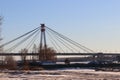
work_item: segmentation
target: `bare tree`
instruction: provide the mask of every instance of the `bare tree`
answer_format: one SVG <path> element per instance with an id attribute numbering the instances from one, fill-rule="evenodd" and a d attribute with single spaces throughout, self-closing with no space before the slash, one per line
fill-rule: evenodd
<path id="1" fill-rule="evenodd" d="M 32 54 L 38 53 L 38 49 L 35 43 L 33 46 Z M 32 61 L 33 60 L 37 60 L 38 58 L 38 56 L 31 56 Z"/>
<path id="2" fill-rule="evenodd" d="M 41 61 L 56 61 L 56 52 L 53 48 L 49 47 L 45 49 L 46 48 L 42 48 L 41 52 L 39 49 L 40 56 L 39 54 L 39 56 Z"/>
<path id="3" fill-rule="evenodd" d="M 0 46 L 1 44 L 2 39 L 3 40 L 1 36 L 1 26 L 0 28 Z M 3 18 L 4 17 L 0 16 L 0 27 L 2 23 Z M 3 47 L 0 47 L 0 53 L 3 53 Z M 4 57 L 2 55 L 1 57 L 0 57 L 2 61 Z"/>
<path id="4" fill-rule="evenodd" d="M 6 68 L 9 69 L 16 69 L 17 68 L 17 64 L 13 57 L 11 56 L 6 56 L 4 61 L 5 61 Z"/>
<path id="5" fill-rule="evenodd" d="M 22 54 L 21 57 L 21 58 L 23 62 L 23 69 L 25 70 L 29 70 L 28 60 L 27 62 L 26 57 L 27 52 L 28 54 L 28 49 L 24 48 L 25 49 L 21 49 L 20 53 Z"/>
<path id="6" fill-rule="evenodd" d="M 28 53 L 28 49 L 24 48 L 26 49 L 21 49 L 20 54 L 21 52 L 21 57 L 22 61 L 25 61 L 26 59 L 26 54 Z"/>

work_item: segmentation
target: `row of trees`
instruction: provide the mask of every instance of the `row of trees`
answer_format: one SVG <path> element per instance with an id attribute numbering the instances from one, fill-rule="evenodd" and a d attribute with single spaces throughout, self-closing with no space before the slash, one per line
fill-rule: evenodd
<path id="1" fill-rule="evenodd" d="M 40 50 L 40 48 L 36 48 L 36 51 L 33 51 L 33 54 L 36 53 L 40 54 L 38 56 L 32 55 L 32 59 L 34 60 L 45 61 L 56 61 L 56 52 L 53 48 L 49 47 L 45 48 L 47 49 L 43 48 Z M 23 61 L 27 59 L 26 53 L 27 54 L 28 53 L 28 49 L 24 48 L 25 49 L 21 49 L 20 53 L 22 54 L 21 58 Z"/>
<path id="2" fill-rule="evenodd" d="M 44 53 L 45 49 L 43 49 L 42 48 L 41 53 L 38 53 L 41 55 L 37 56 L 34 55 L 34 60 L 46 61 L 55 62 L 56 60 L 56 51 L 53 49 L 49 47 L 46 49 L 46 52 L 48 53 Z M 13 56 L 7 56 L 5 57 L 4 58 L 4 59 L 2 63 L 0 64 L 0 68 L 7 69 L 17 69 L 17 62 L 14 58 Z M 25 63 L 22 65 L 24 70 L 28 70 L 29 69 L 29 65 L 27 64 L 30 62 L 28 62 L 26 54 L 28 53 L 28 49 L 21 49 L 21 55 L 22 53 L 21 60 Z M 38 51 L 38 52 L 40 52 L 39 48 Z"/>

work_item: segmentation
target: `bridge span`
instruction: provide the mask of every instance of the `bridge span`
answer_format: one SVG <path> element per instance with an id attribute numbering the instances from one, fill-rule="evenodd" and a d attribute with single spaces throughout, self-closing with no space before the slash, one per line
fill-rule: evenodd
<path id="1" fill-rule="evenodd" d="M 74 55 L 84 56 L 88 55 L 88 56 L 101 55 L 115 55 L 120 56 L 120 53 L 56 53 L 57 56 L 76 56 Z M 0 56 L 20 56 L 24 55 L 29 56 L 36 56 L 40 54 L 38 53 L 25 53 L 27 54 L 23 53 L 25 54 L 21 53 L 23 54 L 19 53 L 0 53 Z"/>

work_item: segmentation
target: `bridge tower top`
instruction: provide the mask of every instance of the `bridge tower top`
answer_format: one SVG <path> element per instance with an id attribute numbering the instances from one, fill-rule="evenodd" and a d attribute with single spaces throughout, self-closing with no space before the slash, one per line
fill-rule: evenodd
<path id="1" fill-rule="evenodd" d="M 41 32 L 45 32 L 45 24 L 41 24 Z"/>

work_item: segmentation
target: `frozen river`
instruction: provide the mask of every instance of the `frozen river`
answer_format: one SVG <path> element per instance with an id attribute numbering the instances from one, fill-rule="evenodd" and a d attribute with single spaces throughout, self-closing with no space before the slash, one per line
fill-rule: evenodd
<path id="1" fill-rule="evenodd" d="M 91 69 L 64 69 L 60 70 L 50 70 L 34 71 L 1 71 L 0 74 L 0 80 L 120 80 L 120 72 L 107 72 L 99 71 L 95 71 Z"/>

